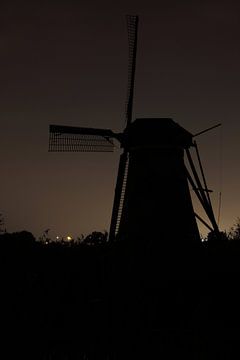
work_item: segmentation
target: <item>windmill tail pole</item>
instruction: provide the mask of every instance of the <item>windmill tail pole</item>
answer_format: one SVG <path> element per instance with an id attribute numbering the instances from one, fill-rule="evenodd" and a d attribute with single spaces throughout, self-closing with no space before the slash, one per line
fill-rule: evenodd
<path id="1" fill-rule="evenodd" d="M 209 230 L 212 232 L 214 231 L 212 227 L 210 226 L 209 225 L 203 218 L 202 220 L 202 216 L 201 218 L 196 212 L 194 213 L 197 219 L 203 223 L 201 224 L 204 224 L 208 229 Z"/>
<path id="2" fill-rule="evenodd" d="M 200 169 L 204 185 L 206 192 L 207 199 L 209 204 L 211 205 L 211 202 L 209 194 L 208 187 L 206 182 L 206 178 L 204 172 L 201 160 L 198 148 L 196 141 L 194 141 L 194 146 L 196 151 L 198 162 Z"/>
<path id="3" fill-rule="evenodd" d="M 217 221 L 218 227 L 220 222 L 221 209 L 222 195 L 221 190 L 219 194 L 219 199 L 218 212 L 218 216 L 217 220 L 218 219 Z"/>
<path id="4" fill-rule="evenodd" d="M 208 195 L 208 191 L 206 196 L 205 192 L 203 188 L 196 169 L 191 156 L 189 149 L 186 149 L 186 152 L 189 163 L 195 180 L 196 181 L 199 193 L 199 199 L 211 223 L 213 227 L 216 237 L 219 238 L 220 236 L 219 228 L 218 227 L 214 214 L 210 198 Z M 204 178 L 204 183 L 207 187 L 206 183 L 205 176 L 202 174 Z M 202 165 L 200 161 L 200 167 L 202 172 L 203 172 Z M 201 158 L 197 159 L 200 160 L 200 159 Z"/>

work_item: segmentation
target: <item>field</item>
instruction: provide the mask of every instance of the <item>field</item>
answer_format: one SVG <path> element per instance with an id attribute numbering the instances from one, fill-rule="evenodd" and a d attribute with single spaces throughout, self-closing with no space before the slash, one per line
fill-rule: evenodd
<path id="1" fill-rule="evenodd" d="M 15 235 L 7 234 L 1 236 L 1 296 L 2 358 L 8 359 L 21 358 L 30 358 L 35 360 L 54 359 L 136 359 L 143 355 L 148 359 L 175 359 L 183 356 L 188 359 L 233 359 L 238 346 L 240 316 L 238 291 L 240 275 L 240 243 L 225 241 L 221 243 L 203 243 L 190 248 L 180 245 L 162 244 L 158 238 L 157 251 L 153 251 L 141 241 L 137 249 L 121 243 L 92 245 L 80 244 L 47 244 L 36 241 L 26 232 Z"/>

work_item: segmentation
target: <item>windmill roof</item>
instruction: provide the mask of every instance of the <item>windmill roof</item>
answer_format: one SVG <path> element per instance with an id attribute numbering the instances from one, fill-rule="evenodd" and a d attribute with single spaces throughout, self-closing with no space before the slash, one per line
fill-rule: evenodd
<path id="1" fill-rule="evenodd" d="M 129 127 L 127 131 L 128 140 L 129 146 L 142 146 L 146 147 L 151 146 L 162 148 L 160 147 L 178 147 L 187 148 L 192 145 L 192 139 L 193 135 L 171 119 L 172 118 L 137 118 Z"/>

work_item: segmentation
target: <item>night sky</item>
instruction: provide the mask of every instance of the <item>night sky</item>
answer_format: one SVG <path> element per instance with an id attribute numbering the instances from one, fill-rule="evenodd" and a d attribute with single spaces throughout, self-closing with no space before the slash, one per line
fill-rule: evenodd
<path id="1" fill-rule="evenodd" d="M 1 2 L 0 9 L 0 92 L 0 116 L 1 122 L 0 143 L 1 165 L 0 190 L 0 212 L 4 215 L 7 231 L 29 230 L 37 237 L 49 227 L 51 236 L 80 235 L 96 230 L 103 231 L 109 228 L 118 163 L 120 151 L 113 153 L 48 153 L 48 125 L 53 124 L 107 128 L 117 131 L 123 130 L 127 83 L 128 48 L 125 14 L 138 14 L 140 18 L 134 106 L 134 117 L 170 117 L 193 134 L 221 122 L 222 127 L 197 138 L 209 188 L 214 190 L 212 197 L 214 209 L 217 217 L 219 192 L 222 192 L 220 228 L 228 230 L 240 214 L 240 172 L 239 167 L 240 101 L 240 3 L 231 0 L 217 1 L 146 1 L 142 6 L 140 1 L 57 1 L 7 1 Z M 173 209 L 173 222 L 176 215 Z"/>

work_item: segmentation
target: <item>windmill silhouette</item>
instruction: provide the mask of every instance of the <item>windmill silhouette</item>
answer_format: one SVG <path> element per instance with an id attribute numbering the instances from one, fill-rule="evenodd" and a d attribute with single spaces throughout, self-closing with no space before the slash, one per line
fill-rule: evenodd
<path id="1" fill-rule="evenodd" d="M 109 129 L 78 127 L 54 125 L 50 125 L 49 151 L 69 151 L 106 152 L 113 151 L 117 140 L 123 150 L 120 158 L 109 235 L 109 240 L 112 241 L 117 238 L 128 238 L 137 239 L 141 237 L 146 237 L 159 235 L 163 239 L 167 239 L 170 231 L 173 237 L 199 241 L 200 239 L 196 217 L 207 226 L 209 230 L 218 233 L 218 227 L 215 219 L 203 170 L 196 142 L 193 142 L 193 135 L 169 118 L 140 118 L 132 121 L 134 86 L 136 63 L 138 28 L 138 16 L 128 15 L 127 21 L 129 48 L 128 89 L 126 109 L 126 126 L 122 133 L 116 133 Z M 196 194 L 211 224 L 209 224 L 194 212 L 189 187 L 189 181 Z M 192 159 L 189 147 L 194 147 L 197 153 L 197 157 L 202 177 L 201 181 Z M 185 151 L 189 162 L 189 170 L 185 167 L 184 158 Z M 215 127 L 202 131 L 205 132 Z"/>

